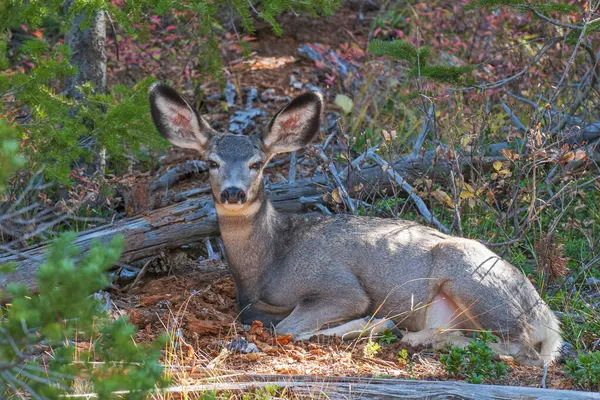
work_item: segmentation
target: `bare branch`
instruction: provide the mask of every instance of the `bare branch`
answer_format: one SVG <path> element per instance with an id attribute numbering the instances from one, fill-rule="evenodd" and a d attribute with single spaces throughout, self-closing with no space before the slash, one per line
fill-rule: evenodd
<path id="1" fill-rule="evenodd" d="M 414 143 L 412 155 L 416 157 L 420 152 L 426 137 L 433 129 L 434 125 L 435 109 L 435 105 L 431 104 L 428 110 L 424 121 L 421 127 L 419 134 Z"/>
<path id="2" fill-rule="evenodd" d="M 419 211 L 426 219 L 432 223 L 441 231 L 445 233 L 449 233 L 449 230 L 435 218 L 429 210 L 423 200 L 415 194 L 414 188 L 410 185 L 397 173 L 393 169 L 390 165 L 375 153 L 373 149 L 367 150 L 367 157 L 369 158 L 382 167 L 383 171 L 391 177 L 409 196 L 415 203 Z"/>
<path id="3" fill-rule="evenodd" d="M 527 132 L 527 128 L 519 119 L 509 107 L 504 102 L 500 102 L 504 110 L 510 117 L 514 124 L 516 128 L 523 132 Z"/>
<path id="4" fill-rule="evenodd" d="M 319 155 L 324 162 L 328 163 L 328 167 L 338 188 L 342 197 L 352 213 L 352 214 L 357 215 L 357 210 L 353 200 L 349 195 L 347 191 L 345 186 L 341 180 L 338 172 L 334 162 L 329 159 L 321 148 Z"/>

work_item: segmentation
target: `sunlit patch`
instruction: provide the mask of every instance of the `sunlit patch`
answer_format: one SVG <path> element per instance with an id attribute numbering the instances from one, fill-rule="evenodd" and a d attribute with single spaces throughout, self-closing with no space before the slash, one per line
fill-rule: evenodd
<path id="1" fill-rule="evenodd" d="M 271 70 L 280 68 L 285 66 L 285 65 L 293 63 L 297 61 L 296 57 L 290 56 L 283 56 L 281 57 L 258 57 L 252 60 L 247 61 L 246 64 L 250 65 L 250 70 Z"/>

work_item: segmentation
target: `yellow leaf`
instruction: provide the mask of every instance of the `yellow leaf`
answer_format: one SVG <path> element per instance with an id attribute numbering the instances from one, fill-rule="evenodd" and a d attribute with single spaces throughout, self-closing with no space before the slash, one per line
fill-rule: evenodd
<path id="1" fill-rule="evenodd" d="M 390 131 L 392 132 L 388 132 L 388 131 L 383 129 L 382 131 L 382 135 L 383 135 L 385 141 L 389 141 L 388 142 L 393 140 L 396 139 L 397 135 L 397 131 L 395 130 Z"/>
<path id="2" fill-rule="evenodd" d="M 575 155 L 575 159 L 579 161 L 585 161 L 587 158 L 587 153 L 586 155 L 585 151 L 579 150 L 577 150 Z"/>
<path id="3" fill-rule="evenodd" d="M 462 147 L 465 147 L 469 145 L 471 141 L 471 139 L 470 135 L 464 135 L 460 140 Z"/>
<path id="4" fill-rule="evenodd" d="M 464 190 L 460 194 L 460 198 L 463 199 L 467 199 L 474 198 L 475 194 L 472 192 Z"/>
<path id="5" fill-rule="evenodd" d="M 511 160 L 515 160 L 519 159 L 519 155 L 516 153 L 514 153 L 509 150 L 505 149 L 501 149 L 499 153 L 507 159 L 513 161 Z"/>
<path id="6" fill-rule="evenodd" d="M 558 161 L 560 163 L 558 164 L 564 165 L 574 160 L 575 159 L 575 155 L 571 150 L 570 152 L 563 154 Z"/>
<path id="7" fill-rule="evenodd" d="M 512 172 L 508 170 L 504 169 L 502 170 L 500 170 L 499 173 L 501 177 L 506 178 L 512 176 Z"/>
<path id="8" fill-rule="evenodd" d="M 352 112 L 354 105 L 352 99 L 351 99 L 347 96 L 342 94 L 338 94 L 333 102 L 337 105 L 343 110 L 345 114 L 349 114 Z"/>
<path id="9" fill-rule="evenodd" d="M 502 168 L 502 162 L 500 161 L 496 161 L 493 163 L 493 167 L 496 171 L 500 171 Z"/>
<path id="10" fill-rule="evenodd" d="M 436 191 L 432 192 L 432 195 L 439 201 L 449 206 L 449 207 L 453 207 L 454 205 L 452 200 L 450 196 L 445 192 L 441 190 L 437 189 Z"/>
<path id="11" fill-rule="evenodd" d="M 333 190 L 331 194 L 332 196 L 333 201 L 338 204 L 342 204 L 343 202 L 343 201 L 339 188 L 337 188 Z"/>

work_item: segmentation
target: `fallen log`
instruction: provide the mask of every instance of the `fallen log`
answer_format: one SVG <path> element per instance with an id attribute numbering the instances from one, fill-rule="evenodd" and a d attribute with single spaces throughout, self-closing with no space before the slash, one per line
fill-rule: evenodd
<path id="1" fill-rule="evenodd" d="M 560 390 L 518 386 L 484 385 L 453 381 L 434 381 L 353 377 L 338 377 L 291 375 L 242 375 L 238 376 L 218 377 L 203 379 L 204 383 L 170 387 L 160 390 L 166 393 L 195 393 L 199 394 L 208 392 L 244 394 L 249 391 L 274 386 L 293 395 L 290 397 L 307 398 L 348 399 L 354 398 L 369 399 L 440 399 L 493 400 L 529 399 L 533 400 L 592 399 L 600 399 L 600 394 L 570 390 Z M 95 394 L 80 394 L 67 396 L 74 398 L 95 398 Z"/>
<path id="2" fill-rule="evenodd" d="M 114 223 L 81 232 L 73 243 L 84 253 L 89 250 L 94 241 L 104 244 L 108 243 L 115 235 L 123 235 L 125 240 L 121 261 L 127 263 L 157 254 L 163 250 L 172 250 L 188 244 L 200 241 L 206 237 L 218 235 L 219 232 L 212 199 L 205 195 L 204 197 L 188 199 L 175 204 L 118 221 Z M 269 196 L 276 209 L 285 212 L 303 212 L 322 202 L 322 194 L 331 190 L 330 179 L 325 173 L 312 178 L 296 180 L 294 184 L 282 183 L 273 184 L 268 187 Z M 16 267 L 13 273 L 0 275 L 0 289 L 11 283 L 20 283 L 34 289 L 34 279 L 37 268 L 44 260 L 49 248 L 48 243 L 42 244 L 19 250 L 19 254 L 0 254 L 0 265 L 15 263 Z M 448 175 L 453 167 L 453 161 L 437 156 L 433 150 L 420 155 L 401 158 L 392 163 L 394 171 L 409 183 L 425 175 L 434 176 L 439 180 Z M 347 187 L 350 196 L 361 197 L 380 195 L 391 188 L 394 184 L 379 165 L 352 170 L 340 177 Z M 461 168 L 465 171 L 472 168 L 481 171 L 491 167 L 495 160 L 504 160 L 504 157 L 464 157 L 461 161 Z M 198 193 L 205 193 L 209 190 L 205 188 Z"/>
<path id="3" fill-rule="evenodd" d="M 165 250 L 175 249 L 187 244 L 197 242 L 206 237 L 218 235 L 219 231 L 212 199 L 206 196 L 201 198 L 189 199 L 176 204 L 102 226 L 81 232 L 73 243 L 84 253 L 89 250 L 94 242 L 108 244 L 115 235 L 124 235 L 124 248 L 120 261 L 125 263 L 145 258 Z M 33 289 L 37 267 L 44 261 L 49 249 L 48 242 L 24 249 L 17 254 L 0 256 L 0 266 L 11 262 L 16 264 L 14 272 L 0 275 L 0 289 L 10 283 L 24 284 Z M 320 200 L 315 185 L 307 179 L 292 186 L 282 184 L 273 186 L 270 197 L 275 207 L 282 212 L 301 212 L 307 210 L 311 203 Z"/>

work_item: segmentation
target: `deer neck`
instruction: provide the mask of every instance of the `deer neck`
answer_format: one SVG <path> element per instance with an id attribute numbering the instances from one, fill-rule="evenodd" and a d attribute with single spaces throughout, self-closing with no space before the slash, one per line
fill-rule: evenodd
<path id="1" fill-rule="evenodd" d="M 233 275 L 239 292 L 251 300 L 256 300 L 260 290 L 260 282 L 268 267 L 274 260 L 276 251 L 279 246 L 274 242 L 281 239 L 281 231 L 280 227 L 285 226 L 285 216 L 276 210 L 274 208 L 263 192 L 259 198 L 240 212 L 230 212 L 220 205 L 216 205 L 218 221 L 226 252 L 229 268 Z"/>

